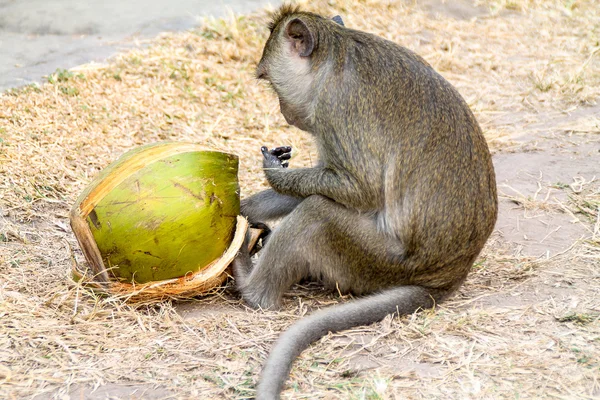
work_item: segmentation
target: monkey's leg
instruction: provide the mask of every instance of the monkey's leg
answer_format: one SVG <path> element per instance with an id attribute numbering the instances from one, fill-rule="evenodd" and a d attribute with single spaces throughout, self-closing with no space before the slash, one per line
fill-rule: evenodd
<path id="1" fill-rule="evenodd" d="M 268 189 L 246 198 L 241 201 L 241 214 L 247 218 L 251 224 L 262 222 L 282 217 L 290 213 L 297 205 L 301 203 L 303 199 L 301 198 L 280 194 L 271 189 Z"/>
<path id="2" fill-rule="evenodd" d="M 403 270 L 401 263 L 403 249 L 399 241 L 378 232 L 375 219 L 371 216 L 362 215 L 322 196 L 315 195 L 307 198 L 288 215 L 273 232 L 269 241 L 261 252 L 254 269 L 250 263 L 250 259 L 240 256 L 234 265 L 236 279 L 241 278 L 236 284 L 245 300 L 254 307 L 268 308 L 277 305 L 283 293 L 293 284 L 308 276 L 322 280 L 335 288 L 336 284 L 342 291 L 360 294 L 367 293 L 387 287 L 408 282 L 409 272 Z"/>
<path id="3" fill-rule="evenodd" d="M 245 239 L 236 256 L 232 263 L 232 270 L 236 285 L 239 291 L 242 283 L 247 281 L 247 277 L 252 269 L 252 262 L 250 252 L 248 249 L 248 245 L 250 240 L 250 232 L 246 231 Z"/>
<path id="4" fill-rule="evenodd" d="M 314 278 L 320 278 L 331 285 L 337 285 L 341 290 L 370 295 L 316 312 L 298 322 L 282 335 L 275 345 L 263 370 L 257 392 L 257 400 L 267 400 L 278 399 L 294 360 L 308 345 L 330 332 L 335 332 L 378 321 L 393 313 L 401 314 L 411 313 L 421 308 L 429 308 L 446 295 L 446 291 L 410 284 L 413 272 L 405 263 L 407 257 L 401 244 L 398 240 L 378 231 L 374 216 L 361 214 L 322 196 L 315 195 L 307 198 L 286 218 L 272 234 L 271 240 L 263 250 L 256 266 L 245 276 L 240 288 L 245 300 L 254 306 L 269 307 L 277 304 L 282 294 L 292 284 L 309 275 Z"/>

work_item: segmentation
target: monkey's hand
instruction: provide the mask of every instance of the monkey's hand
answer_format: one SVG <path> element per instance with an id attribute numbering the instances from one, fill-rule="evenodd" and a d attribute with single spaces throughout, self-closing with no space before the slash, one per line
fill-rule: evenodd
<path id="1" fill-rule="evenodd" d="M 265 146 L 261 147 L 261 151 L 264 157 L 263 164 L 263 168 L 267 169 L 274 168 L 287 168 L 289 165 L 288 161 L 291 157 L 292 148 L 289 146 L 276 147 L 276 148 L 270 150 Z"/>

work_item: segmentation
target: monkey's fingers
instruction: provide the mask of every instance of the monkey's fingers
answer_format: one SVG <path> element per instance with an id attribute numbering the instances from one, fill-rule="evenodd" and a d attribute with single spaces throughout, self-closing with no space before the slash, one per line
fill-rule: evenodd
<path id="1" fill-rule="evenodd" d="M 282 162 L 276 155 L 272 154 L 272 151 L 269 151 L 267 147 L 264 146 L 260 148 L 264 158 L 263 163 L 263 167 L 266 168 L 281 168 L 282 166 Z"/>
<path id="2" fill-rule="evenodd" d="M 263 155 L 266 160 L 273 160 L 278 159 L 277 155 L 273 154 L 273 151 L 268 149 L 266 146 L 262 146 L 261 149 L 261 151 Z"/>
<path id="3" fill-rule="evenodd" d="M 272 154 L 280 158 L 281 155 L 292 153 L 291 152 L 292 149 L 291 146 L 280 146 L 270 150 L 271 154 Z"/>
<path id="4" fill-rule="evenodd" d="M 291 157 L 291 153 L 285 153 L 279 156 L 276 157 L 280 158 L 278 159 L 283 161 L 285 160 L 289 160 Z"/>

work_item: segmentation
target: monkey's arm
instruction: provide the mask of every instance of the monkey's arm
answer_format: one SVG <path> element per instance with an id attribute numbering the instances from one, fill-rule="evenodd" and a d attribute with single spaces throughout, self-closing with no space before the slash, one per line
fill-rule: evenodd
<path id="1" fill-rule="evenodd" d="M 304 199 L 278 193 L 271 189 L 267 189 L 241 201 L 241 214 L 249 219 L 249 223 L 256 223 L 279 218 L 288 214 Z"/>
<path id="2" fill-rule="evenodd" d="M 359 203 L 368 203 L 368 199 L 357 199 L 357 196 L 363 193 L 358 187 L 358 183 L 348 175 L 343 175 L 325 167 L 317 167 L 313 168 L 286 169 L 280 168 L 265 168 L 265 174 L 269 183 L 274 190 L 283 195 L 299 197 L 304 198 L 315 194 L 322 195 L 342 204 L 356 204 L 358 200 Z"/>
<path id="3" fill-rule="evenodd" d="M 271 150 L 262 146 L 263 160 L 263 166 L 267 180 L 273 189 L 279 194 L 299 198 L 305 198 L 312 195 L 322 195 L 342 204 L 351 205 L 357 205 L 370 204 L 373 199 L 369 199 L 366 191 L 360 189 L 357 181 L 349 174 L 345 174 L 320 165 L 310 168 L 288 169 L 285 162 L 288 158 L 283 156 L 286 150 L 282 146 Z"/>

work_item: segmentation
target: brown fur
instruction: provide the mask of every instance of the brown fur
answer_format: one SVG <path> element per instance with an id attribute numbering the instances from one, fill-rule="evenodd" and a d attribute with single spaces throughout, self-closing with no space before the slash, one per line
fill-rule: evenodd
<path id="1" fill-rule="evenodd" d="M 270 35 L 257 70 L 258 77 L 268 80 L 279 97 L 282 112 L 288 122 L 315 135 L 321 159 L 315 168 L 284 169 L 282 150 L 264 151 L 265 174 L 272 188 L 242 201 L 242 212 L 253 223 L 286 216 L 269 238 L 254 268 L 247 253 L 241 253 L 233 265 L 236 283 L 245 300 L 252 306 L 266 308 L 277 306 L 283 292 L 299 280 L 309 277 L 341 290 L 366 297 L 316 313 L 295 325 L 280 338 L 266 364 L 258 389 L 258 399 L 278 398 L 294 358 L 311 343 L 327 333 L 377 321 L 391 313 L 408 313 L 431 306 L 447 297 L 461 285 L 491 232 L 497 217 L 497 200 L 494 171 L 487 145 L 475 118 L 458 92 L 419 56 L 396 44 L 370 34 L 349 29 L 320 16 L 285 5 L 275 14 Z"/>

